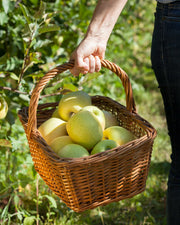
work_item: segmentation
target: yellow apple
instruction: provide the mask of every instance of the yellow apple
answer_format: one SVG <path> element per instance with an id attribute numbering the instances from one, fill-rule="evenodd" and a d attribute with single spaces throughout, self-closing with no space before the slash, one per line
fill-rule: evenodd
<path id="1" fill-rule="evenodd" d="M 42 123 L 38 129 L 44 139 L 46 140 L 47 144 L 49 144 L 56 138 L 60 136 L 62 136 L 67 135 L 66 126 L 66 122 L 58 118 L 51 118 Z"/>
<path id="2" fill-rule="evenodd" d="M 117 147 L 119 145 L 113 140 L 103 140 L 99 142 L 94 146 L 94 147 L 91 152 L 91 155 L 94 154 L 106 151 L 107 150 Z"/>
<path id="3" fill-rule="evenodd" d="M 53 139 L 49 145 L 52 149 L 52 150 L 58 154 L 58 153 L 62 148 L 68 144 L 73 144 L 73 142 L 70 137 L 66 135 L 67 136 L 61 136 L 54 139 Z"/>
<path id="4" fill-rule="evenodd" d="M 127 143 L 135 139 L 135 137 L 131 132 L 124 128 L 120 126 L 113 126 L 106 128 L 103 133 L 103 138 L 104 140 L 108 139 L 109 140 L 113 140 L 117 142 L 119 144 L 117 145 L 122 145 Z"/>
<path id="5" fill-rule="evenodd" d="M 105 129 L 112 126 L 118 126 L 119 124 L 118 120 L 116 119 L 115 114 L 114 116 L 111 112 L 104 110 L 102 110 L 104 114 L 105 118 Z"/>
<path id="6" fill-rule="evenodd" d="M 71 116 L 75 113 L 76 113 L 81 109 L 86 106 L 91 105 L 91 98 L 86 92 L 82 91 L 77 91 L 75 92 L 71 92 L 63 96 L 60 101 L 58 106 L 58 110 L 60 117 L 61 118 L 66 121 L 68 121 Z"/>
<path id="7" fill-rule="evenodd" d="M 52 115 L 51 117 L 58 118 L 60 118 L 59 114 L 58 109 L 55 109 L 55 110 Z"/>
<path id="8" fill-rule="evenodd" d="M 103 130 L 101 125 L 97 119 L 96 114 L 95 116 L 93 112 L 85 111 L 80 111 L 73 115 L 68 121 L 66 126 L 68 134 L 73 141 L 74 142 L 81 145 L 87 149 L 89 150 L 93 148 L 95 144 L 102 140 L 103 134 Z"/>
<path id="9" fill-rule="evenodd" d="M 58 150 L 58 155 L 63 158 L 77 158 L 82 157 L 89 156 L 89 152 L 82 146 L 77 144 L 69 144 L 65 146 L 59 151 Z"/>
<path id="10" fill-rule="evenodd" d="M 4 119 L 6 117 L 8 110 L 8 105 L 4 98 L 1 96 L 0 97 L 0 119 Z"/>
<path id="11" fill-rule="evenodd" d="M 94 114 L 94 115 L 100 123 L 102 127 L 103 131 L 105 127 L 105 117 L 103 111 L 98 108 L 98 107 L 91 105 L 92 106 L 87 106 L 82 108 L 81 111 L 88 111 Z"/>

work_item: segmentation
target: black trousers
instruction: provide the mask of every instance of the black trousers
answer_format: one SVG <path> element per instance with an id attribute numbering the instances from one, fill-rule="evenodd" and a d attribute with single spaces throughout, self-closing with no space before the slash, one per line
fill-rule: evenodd
<path id="1" fill-rule="evenodd" d="M 171 159 L 172 159 L 168 182 L 167 201 L 167 217 L 168 225 L 180 225 L 180 1 L 176 1 L 168 4 L 157 3 L 153 36 L 152 43 L 151 55 L 152 67 L 155 73 L 159 86 L 163 99 L 167 122 L 169 135 L 171 140 L 172 150 Z"/>

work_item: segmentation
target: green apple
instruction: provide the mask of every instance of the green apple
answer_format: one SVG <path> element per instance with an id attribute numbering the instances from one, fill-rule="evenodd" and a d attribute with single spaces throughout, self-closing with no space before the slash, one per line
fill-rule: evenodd
<path id="1" fill-rule="evenodd" d="M 59 114 L 58 109 L 55 109 L 55 110 L 52 115 L 51 117 L 58 118 L 60 118 Z"/>
<path id="2" fill-rule="evenodd" d="M 58 154 L 58 153 L 62 148 L 68 144 L 73 144 L 73 142 L 70 137 L 66 135 L 67 136 L 61 136 L 54 139 L 53 139 L 49 145 L 52 149 L 52 150 Z"/>
<path id="3" fill-rule="evenodd" d="M 4 98 L 1 96 L 0 97 L 0 119 L 4 119 L 6 117 L 8 110 L 8 105 Z"/>
<path id="4" fill-rule="evenodd" d="M 101 139 L 102 141 L 103 134 L 103 130 L 101 125 L 97 119 L 96 114 L 95 116 L 93 112 L 90 112 L 86 110 L 84 111 L 82 110 L 73 115 L 68 121 L 66 126 L 68 134 L 73 141 L 74 142 L 81 145 L 87 149 L 89 150 L 93 148 L 95 144 L 97 144 Z"/>
<path id="5" fill-rule="evenodd" d="M 78 158 L 82 157 L 89 156 L 89 152 L 82 146 L 77 144 L 69 144 L 65 146 L 59 151 L 58 150 L 58 155 L 63 158 Z"/>
<path id="6" fill-rule="evenodd" d="M 114 148 L 118 146 L 117 142 L 116 142 L 113 140 L 103 140 L 99 142 L 94 146 L 94 147 L 91 152 L 91 155 L 94 154 L 106 151 L 107 150 Z"/>
<path id="7" fill-rule="evenodd" d="M 49 144 L 56 138 L 60 136 L 62 136 L 67 135 L 66 126 L 66 122 L 58 118 L 51 118 L 42 123 L 38 129 L 44 139 L 46 140 L 47 144 Z"/>
<path id="8" fill-rule="evenodd" d="M 103 131 L 105 127 L 105 117 L 103 111 L 98 108 L 98 107 L 91 105 L 92 106 L 87 106 L 82 108 L 81 111 L 88 111 L 94 114 L 94 115 L 100 123 L 102 127 Z"/>
<path id="9" fill-rule="evenodd" d="M 82 91 L 77 91 L 75 92 L 71 92 L 63 96 L 60 101 L 58 106 L 58 110 L 60 117 L 61 118 L 66 121 L 68 121 L 71 116 L 75 113 L 76 113 L 81 109 L 84 107 L 92 104 L 91 102 L 91 98 L 86 92 Z"/>
<path id="10" fill-rule="evenodd" d="M 103 133 L 103 138 L 104 140 L 108 139 L 109 140 L 113 140 L 117 142 L 119 144 L 117 145 L 122 145 L 127 143 L 135 139 L 135 137 L 131 132 L 124 128 L 120 126 L 113 126 L 106 128 Z"/>
<path id="11" fill-rule="evenodd" d="M 111 112 L 104 110 L 102 110 L 104 114 L 105 118 L 105 129 L 112 126 L 118 126 L 119 124 L 118 120 L 116 119 L 115 114 L 114 116 Z"/>

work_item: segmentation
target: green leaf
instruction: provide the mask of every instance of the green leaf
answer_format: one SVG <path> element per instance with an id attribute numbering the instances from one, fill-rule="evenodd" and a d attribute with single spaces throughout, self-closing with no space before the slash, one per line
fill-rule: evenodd
<path id="1" fill-rule="evenodd" d="M 26 217 L 24 220 L 23 225 L 33 225 L 35 222 L 35 217 L 33 216 L 29 216 L 31 217 Z"/>
<path id="2" fill-rule="evenodd" d="M 102 73 L 100 72 L 97 72 L 93 73 L 89 73 L 84 76 L 82 76 L 79 82 L 79 85 L 82 85 L 89 81 L 90 81 L 102 75 Z"/>
<path id="3" fill-rule="evenodd" d="M 29 102 L 30 100 L 29 96 L 26 94 L 27 95 L 23 94 L 20 94 L 19 97 L 20 98 L 25 101 Z"/>
<path id="4" fill-rule="evenodd" d="M 5 206 L 3 210 L 0 218 L 3 219 L 5 218 L 8 212 L 9 204 Z"/>
<path id="5" fill-rule="evenodd" d="M 52 44 L 52 40 L 44 39 L 46 40 L 39 40 L 35 43 L 33 48 L 35 49 L 39 49 L 50 44 L 51 42 Z"/>
<path id="6" fill-rule="evenodd" d="M 44 195 L 43 197 L 46 197 L 51 203 L 54 208 L 57 208 L 57 204 L 54 198 L 48 195 Z"/>
<path id="7" fill-rule="evenodd" d="M 5 64 L 8 58 L 8 54 L 6 52 L 4 55 L 0 57 L 0 65 L 1 65 Z"/>
<path id="8" fill-rule="evenodd" d="M 10 125 L 13 125 L 15 122 L 15 117 L 13 113 L 9 110 L 7 114 L 6 119 Z"/>
<path id="9" fill-rule="evenodd" d="M 44 21 L 49 21 L 49 19 L 51 19 L 56 13 L 57 12 L 51 13 L 53 12 L 49 13 L 45 13 L 43 16 Z"/>
<path id="10" fill-rule="evenodd" d="M 28 78 L 26 77 L 32 77 L 33 79 L 38 78 L 38 79 L 44 76 L 44 73 L 40 71 L 41 72 L 32 73 L 34 74 L 29 74 L 24 77 Z"/>
<path id="11" fill-rule="evenodd" d="M 17 194 L 14 196 L 14 203 L 16 207 L 18 206 L 20 198 L 19 200 L 19 198 Z"/>
<path id="12" fill-rule="evenodd" d="M 21 140 L 19 140 L 13 137 L 9 137 L 9 138 L 11 141 L 12 146 L 13 150 L 18 150 L 22 145 Z"/>
<path id="13" fill-rule="evenodd" d="M 69 90 L 72 91 L 77 91 L 78 89 L 78 87 L 71 83 L 64 83 L 63 85 L 63 89 Z"/>
<path id="14" fill-rule="evenodd" d="M 5 139 L 0 139 L 0 146 L 7 147 L 8 147 L 12 148 L 12 145 L 10 141 Z"/>
<path id="15" fill-rule="evenodd" d="M 54 24 L 55 25 L 52 24 L 48 24 L 50 25 L 43 25 L 43 26 L 39 28 L 39 32 L 40 34 L 48 32 L 56 31 L 60 30 L 60 27 L 59 26 Z"/>
<path id="16" fill-rule="evenodd" d="M 40 3 L 40 7 L 38 11 L 35 13 L 34 18 L 39 19 L 41 19 L 45 11 L 46 6 L 44 2 L 42 0 Z"/>
<path id="17" fill-rule="evenodd" d="M 10 77 L 14 80 L 19 80 L 18 76 L 14 73 L 10 73 Z"/>
<path id="18" fill-rule="evenodd" d="M 29 42 L 31 38 L 32 33 L 31 35 L 31 29 L 28 23 L 26 23 L 22 32 L 24 33 L 22 33 L 23 39 L 25 42 Z"/>
<path id="19" fill-rule="evenodd" d="M 3 25 L 7 23 L 8 21 L 8 17 L 5 12 L 0 12 L 0 25 Z"/>
<path id="20" fill-rule="evenodd" d="M 30 56 L 27 58 L 25 71 L 34 64 L 42 63 L 43 61 L 41 59 L 41 53 L 39 52 L 32 52 L 28 55 Z"/>
<path id="21" fill-rule="evenodd" d="M 6 14 L 8 13 L 10 4 L 10 0 L 2 0 L 2 5 Z"/>
<path id="22" fill-rule="evenodd" d="M 27 7 L 22 4 L 20 2 L 19 5 L 22 11 L 24 16 L 25 16 L 27 23 L 30 24 L 31 22 L 30 14 L 29 13 L 27 8 L 25 8 Z"/>

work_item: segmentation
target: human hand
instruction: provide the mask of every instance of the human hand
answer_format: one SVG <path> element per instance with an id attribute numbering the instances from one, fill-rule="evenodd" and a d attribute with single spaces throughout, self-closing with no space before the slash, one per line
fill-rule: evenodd
<path id="1" fill-rule="evenodd" d="M 75 60 L 74 66 L 71 70 L 71 73 L 76 76 L 80 74 L 81 73 L 83 74 L 96 72 L 100 71 L 101 67 L 101 61 L 104 57 L 106 48 L 106 43 L 100 43 L 96 40 L 93 38 L 85 38 L 79 45 L 72 54 L 70 58 Z"/>

